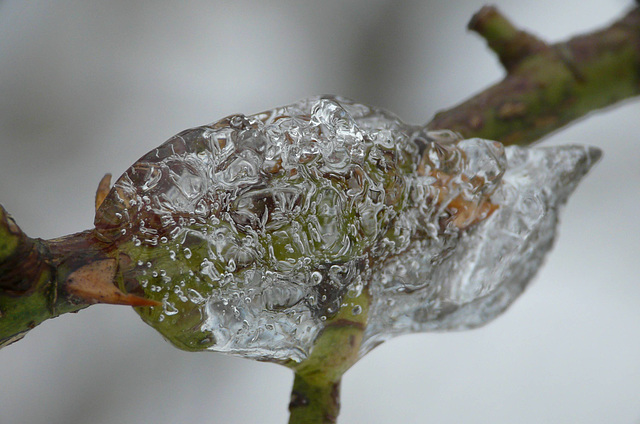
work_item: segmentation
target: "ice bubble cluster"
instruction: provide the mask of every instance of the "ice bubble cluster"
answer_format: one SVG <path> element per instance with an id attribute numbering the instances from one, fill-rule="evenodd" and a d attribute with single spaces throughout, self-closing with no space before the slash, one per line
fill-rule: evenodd
<path id="1" fill-rule="evenodd" d="M 451 131 L 427 132 L 424 128 L 407 125 L 389 113 L 337 97 L 313 97 L 291 105 L 250 116 L 233 115 L 212 124 L 182 132 L 143 157 L 121 176 L 97 213 L 95 225 L 98 236 L 127 254 L 120 264 L 123 288 L 162 302 L 162 307 L 139 308 L 142 318 L 182 349 L 226 352 L 261 360 L 301 362 L 309 355 L 321 330 L 339 314 L 367 316 L 361 354 L 392 336 L 410 332 L 458 329 L 479 326 L 499 314 L 519 295 L 534 274 L 553 240 L 558 209 L 599 155 L 599 151 L 581 147 L 532 148 L 504 147 L 498 142 L 476 139 L 463 140 Z"/>

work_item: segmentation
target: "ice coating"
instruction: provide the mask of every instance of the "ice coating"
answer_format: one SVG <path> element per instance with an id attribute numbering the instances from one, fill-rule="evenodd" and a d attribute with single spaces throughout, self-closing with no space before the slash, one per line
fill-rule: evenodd
<path id="1" fill-rule="evenodd" d="M 554 239 L 558 218 L 559 207 L 563 204 L 581 179 L 602 154 L 598 149 L 579 146 L 524 148 L 512 146 L 505 149 L 508 167 L 502 179 L 502 183 L 491 198 L 499 207 L 489 218 L 461 234 L 453 250 L 439 260 L 424 261 L 424 252 L 432 250 L 438 243 L 428 239 L 416 241 L 401 258 L 395 258 L 383 267 L 379 284 L 372 285 L 373 303 L 361 350 L 362 355 L 383 341 L 397 335 L 415 332 L 458 330 L 472 328 L 485 324 L 500 314 L 520 295 L 539 268 Z"/>
<path id="2" fill-rule="evenodd" d="M 96 229 L 101 238 L 127 252 L 128 261 L 121 261 L 122 287 L 162 302 L 163 307 L 139 309 L 141 316 L 178 347 L 190 350 L 215 350 L 263 360 L 302 361 L 308 356 L 320 331 L 339 314 L 366 315 L 367 322 L 361 354 L 393 335 L 417 331 L 444 330 L 478 326 L 496 316 L 518 296 L 537 268 L 553 239 L 558 209 L 597 156 L 597 151 L 578 147 L 531 149 L 504 148 L 498 143 L 479 139 L 461 140 L 451 132 L 430 133 L 404 123 L 387 112 L 335 97 L 314 97 L 289 106 L 250 116 L 233 115 L 211 125 L 185 130 L 139 160 L 118 181 L 96 215 Z"/>

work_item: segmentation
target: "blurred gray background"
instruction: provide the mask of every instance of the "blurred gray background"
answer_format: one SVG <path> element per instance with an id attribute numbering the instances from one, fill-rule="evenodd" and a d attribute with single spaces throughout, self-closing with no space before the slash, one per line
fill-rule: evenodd
<path id="1" fill-rule="evenodd" d="M 438 110 L 453 105 L 501 78 L 503 72 L 482 39 L 464 30 L 468 20 L 484 1 L 419 1 L 355 0 L 303 2 L 218 1 L 149 2 L 81 0 L 0 1 L 0 201 L 29 235 L 48 238 L 88 229 L 93 221 L 93 196 L 99 180 L 108 171 L 118 176 L 143 154 L 185 128 L 208 123 L 235 112 L 254 113 L 316 94 L 335 93 L 389 109 L 411 123 L 424 122 Z M 581 143 L 603 147 L 606 156 L 578 189 L 566 208 L 556 246 L 535 282 L 506 314 L 485 328 L 469 332 L 404 336 L 380 346 L 357 364 L 343 379 L 341 423 L 640 423 L 640 219 L 640 102 L 633 101 L 585 120 L 549 138 L 546 143 Z M 0 424 L 229 423 L 286 423 L 292 373 L 283 367 L 209 353 L 186 353 L 173 348 L 127 307 L 96 306 L 43 324 L 18 343 L 0 351 Z M 629 0 L 539 0 L 535 2 L 493 0 L 515 23 L 553 42 L 606 24 L 632 6 Z"/>

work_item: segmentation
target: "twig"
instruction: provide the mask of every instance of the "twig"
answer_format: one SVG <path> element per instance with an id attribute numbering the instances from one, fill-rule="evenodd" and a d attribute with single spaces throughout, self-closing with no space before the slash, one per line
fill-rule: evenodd
<path id="1" fill-rule="evenodd" d="M 44 321 L 69 312 L 75 312 L 95 303 L 105 303 L 138 306 L 158 305 L 156 302 L 130 294 L 124 294 L 118 288 L 115 281 L 120 258 L 109 245 L 101 242 L 91 230 L 52 240 L 33 239 L 24 234 L 7 212 L 0 205 L 0 348 L 21 339 L 30 330 Z M 104 190 L 104 183 L 98 191 L 98 197 Z"/>
<path id="2" fill-rule="evenodd" d="M 476 137 L 498 140 L 505 144 L 529 144 L 591 112 L 640 94 L 640 7 L 635 7 L 628 14 L 605 29 L 573 38 L 565 42 L 549 45 L 526 33 L 518 30 L 494 7 L 484 7 L 471 20 L 469 28 L 484 37 L 507 71 L 507 75 L 502 81 L 455 107 L 438 113 L 428 125 L 428 129 L 449 129 L 461 133 L 465 138 Z"/>
<path id="3" fill-rule="evenodd" d="M 494 8 L 485 7 L 473 17 L 468 27 L 485 38 L 507 71 L 507 75 L 502 81 L 454 108 L 438 113 L 428 125 L 429 129 L 452 129 L 467 137 L 480 137 L 498 140 L 506 144 L 528 144 L 590 112 L 640 94 L 640 7 L 636 6 L 627 15 L 604 30 L 574 38 L 566 42 L 550 45 L 516 28 Z M 123 294 L 118 287 L 119 264 L 130 259 L 102 240 L 91 230 L 54 240 L 33 239 L 26 236 L 0 206 L 0 347 L 16 340 L 41 322 L 67 312 L 74 312 L 96 302 L 135 305 L 150 305 L 149 301 L 136 296 Z M 290 406 L 292 423 L 335 422 L 339 409 L 339 389 L 341 376 L 357 359 L 367 316 L 368 300 L 361 296 L 363 313 L 356 318 L 336 315 L 317 339 L 309 357 L 301 364 L 288 364 L 296 373 Z M 96 208 L 100 205 L 108 189 L 109 180 L 103 179 L 96 197 Z"/>

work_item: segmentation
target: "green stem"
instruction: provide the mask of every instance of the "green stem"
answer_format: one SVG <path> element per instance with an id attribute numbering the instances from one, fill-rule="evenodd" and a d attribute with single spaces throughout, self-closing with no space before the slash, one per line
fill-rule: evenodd
<path id="1" fill-rule="evenodd" d="M 350 307 L 343 307 L 335 316 L 328 320 L 322 332 L 316 340 L 312 352 L 304 362 L 289 365 L 295 372 L 294 386 L 292 392 L 289 408 L 291 413 L 289 424 L 316 423 L 335 423 L 339 412 L 339 389 L 342 376 L 360 357 L 360 350 L 366 325 L 371 298 L 366 291 L 354 297 L 347 296 L 343 302 Z"/>
<path id="2" fill-rule="evenodd" d="M 340 394 L 340 379 L 334 381 L 315 379 L 308 380 L 300 374 L 296 372 L 289 406 L 290 414 L 289 424 L 310 424 L 335 423 L 339 414 L 340 404 L 339 396 Z"/>
<path id="3" fill-rule="evenodd" d="M 73 269 L 62 260 L 68 251 L 64 246 L 86 245 L 87 233 L 80 233 L 65 238 L 68 242 L 58 243 L 29 238 L 24 233 L 0 205 L 0 348 L 22 338 L 30 330 L 45 320 L 65 313 L 77 311 L 89 305 L 76 299 L 70 299 L 58 281 L 65 280 Z"/>

